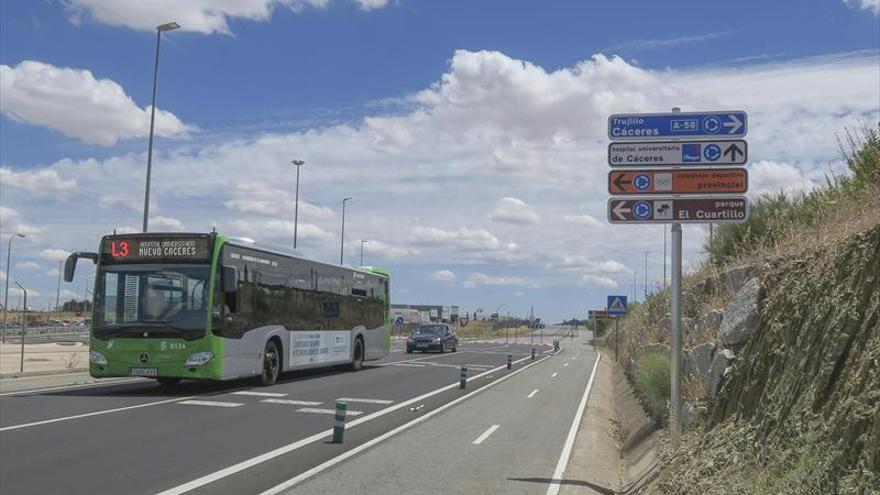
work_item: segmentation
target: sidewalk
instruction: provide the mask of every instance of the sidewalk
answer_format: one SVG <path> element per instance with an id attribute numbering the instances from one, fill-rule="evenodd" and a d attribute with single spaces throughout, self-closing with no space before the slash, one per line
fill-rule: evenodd
<path id="1" fill-rule="evenodd" d="M 561 495 L 587 494 L 592 495 L 633 494 L 652 480 L 657 468 L 656 447 L 658 432 L 654 430 L 653 423 L 647 416 L 622 372 L 606 352 L 597 369 L 592 391 L 578 431 L 560 491 Z"/>
<path id="2" fill-rule="evenodd" d="M 24 344 L 24 375 L 61 373 L 86 370 L 88 365 L 88 344 L 77 342 Z M 21 345 L 17 343 L 0 344 L 0 377 L 22 376 L 21 369 Z"/>

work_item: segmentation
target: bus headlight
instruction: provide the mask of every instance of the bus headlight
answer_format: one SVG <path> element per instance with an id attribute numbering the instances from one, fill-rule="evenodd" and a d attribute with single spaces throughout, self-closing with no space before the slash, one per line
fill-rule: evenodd
<path id="1" fill-rule="evenodd" d="M 89 356 L 89 362 L 96 365 L 105 366 L 108 364 L 107 360 L 105 356 L 99 352 L 95 351 L 90 351 Z"/>
<path id="2" fill-rule="evenodd" d="M 212 352 L 199 352 L 191 355 L 186 359 L 185 366 L 202 366 L 208 364 L 214 357 Z"/>

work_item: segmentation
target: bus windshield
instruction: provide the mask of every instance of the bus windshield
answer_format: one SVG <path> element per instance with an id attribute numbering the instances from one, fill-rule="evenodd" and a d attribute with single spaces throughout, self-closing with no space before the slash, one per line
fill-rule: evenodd
<path id="1" fill-rule="evenodd" d="M 208 310 L 210 266 L 206 265 L 111 264 L 102 266 L 98 276 L 94 328 L 95 336 L 104 338 L 121 335 L 155 337 L 172 337 L 197 338 L 204 335 Z"/>

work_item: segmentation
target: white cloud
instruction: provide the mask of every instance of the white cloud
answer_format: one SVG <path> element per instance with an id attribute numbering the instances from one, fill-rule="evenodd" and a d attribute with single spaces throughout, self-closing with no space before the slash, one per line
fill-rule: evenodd
<path id="1" fill-rule="evenodd" d="M 532 284 L 529 280 L 524 278 L 511 276 L 507 277 L 500 277 L 488 275 L 480 272 L 473 272 L 464 283 L 465 288 L 474 288 L 480 285 L 507 286 L 522 286 Z"/>
<path id="2" fill-rule="evenodd" d="M 842 0 L 845 4 L 853 8 L 864 10 L 868 10 L 872 12 L 875 16 L 880 16 L 880 0 Z"/>
<path id="3" fill-rule="evenodd" d="M 880 79 L 875 52 L 799 60 L 783 64 L 691 70 L 648 71 L 617 58 L 598 56 L 551 71 L 497 52 L 456 52 L 438 82 L 410 97 L 408 111 L 376 115 L 364 121 L 291 132 L 220 140 L 201 134 L 186 146 L 162 147 L 153 175 L 153 215 L 175 218 L 188 230 L 221 232 L 285 246 L 292 245 L 295 171 L 289 163 L 292 149 L 309 162 L 300 189 L 299 247 L 306 256 L 330 262 L 339 261 L 339 198 L 356 196 L 346 213 L 347 261 L 357 260 L 358 239 L 371 239 L 365 248 L 371 264 L 378 257 L 419 300 L 433 295 L 408 274 L 425 279 L 424 266 L 440 266 L 457 274 L 456 283 L 474 287 L 474 298 L 491 297 L 494 279 L 568 287 L 583 284 L 584 301 L 603 295 L 610 281 L 628 285 L 633 274 L 625 267 L 643 267 L 643 252 L 661 253 L 662 228 L 604 225 L 607 194 L 605 117 L 612 112 L 663 110 L 683 101 L 698 108 L 742 108 L 749 112 L 753 190 L 776 189 L 781 185 L 820 183 L 828 166 L 841 170 L 835 134 L 846 127 L 880 120 Z M 3 185 L 2 204 L 15 207 L 16 223 L 39 225 L 52 235 L 51 246 L 29 237 L 24 243 L 35 254 L 44 249 L 95 250 L 98 237 L 120 227 L 138 231 L 143 190 L 143 153 L 134 153 L 98 159 L 65 160 L 26 170 L 30 175 L 49 170 L 61 180 L 77 183 L 62 194 L 37 195 L 28 189 Z M 502 197 L 540 198 L 541 222 L 527 227 L 494 222 L 486 215 Z M 529 290 L 529 297 L 555 317 L 570 314 L 568 302 L 541 290 Z M 704 229 L 685 227 L 684 257 L 699 265 Z M 516 277 L 466 278 L 469 273 L 516 273 Z M 12 214 L 1 210 L 4 231 L 11 227 Z M 49 278 L 41 291 L 55 294 Z"/>
<path id="4" fill-rule="evenodd" d="M 570 224 L 594 228 L 602 228 L 606 226 L 606 224 L 592 216 L 587 214 L 579 215 L 573 215 L 567 214 L 563 216 L 563 221 Z"/>
<path id="5" fill-rule="evenodd" d="M 179 231 L 183 229 L 183 224 L 181 220 L 171 217 L 158 216 L 150 218 L 149 223 L 150 229 L 153 231 L 160 231 L 164 230 L 169 231 Z"/>
<path id="6" fill-rule="evenodd" d="M 365 10 L 373 10 L 383 8 L 389 4 L 389 0 L 353 0 L 355 4 L 357 4 L 360 9 Z"/>
<path id="7" fill-rule="evenodd" d="M 815 188 L 817 184 L 807 177 L 803 169 L 789 163 L 763 160 L 751 164 L 748 168 L 749 176 L 749 194 L 753 197 L 767 193 L 777 193 L 782 192 L 789 196 L 798 193 L 808 191 Z"/>
<path id="8" fill-rule="evenodd" d="M 444 269 L 445 270 L 438 270 L 431 273 L 429 278 L 432 280 L 442 282 L 451 282 L 455 280 L 456 276 L 453 271 Z"/>
<path id="9" fill-rule="evenodd" d="M 719 32 L 706 33 L 697 35 L 683 36 L 668 38 L 642 39 L 637 39 L 615 46 L 616 49 L 645 49 L 670 48 L 686 44 L 700 43 L 732 35 L 737 31 L 721 31 Z"/>
<path id="10" fill-rule="evenodd" d="M 90 71 L 59 67 L 36 61 L 26 60 L 13 67 L 0 64 L 0 110 L 13 119 L 54 129 L 68 136 L 93 144 L 111 146 L 121 139 L 147 136 L 149 127 L 150 107 L 140 108 L 118 83 L 109 79 L 96 79 Z M 157 109 L 156 116 L 155 133 L 160 136 L 183 136 L 195 129 L 190 126 L 186 126 L 175 114 Z M 138 2 L 146 5 L 152 2 Z"/>
<path id="11" fill-rule="evenodd" d="M 504 197 L 497 202 L 494 208 L 490 211 L 489 216 L 490 220 L 497 222 L 504 222 L 523 225 L 533 225 L 539 223 L 540 217 L 531 208 L 528 204 L 518 198 L 510 197 Z"/>
<path id="12" fill-rule="evenodd" d="M 0 183 L 7 186 L 24 189 L 31 192 L 42 193 L 62 193 L 74 190 L 78 187 L 76 180 L 70 179 L 63 179 L 56 170 L 46 169 L 34 171 L 24 171 L 18 172 L 9 168 L 4 167 L 0 167 Z"/>
<path id="13" fill-rule="evenodd" d="M 70 253 L 62 249 L 47 248 L 42 250 L 39 254 L 40 257 L 46 259 L 54 261 L 62 261 L 66 259 Z"/>
<path id="14" fill-rule="evenodd" d="M 15 268 L 19 269 L 30 270 L 37 270 L 42 269 L 41 265 L 35 262 L 31 261 L 27 261 L 25 262 L 19 262 L 15 264 Z"/>
<path id="15" fill-rule="evenodd" d="M 106 24 L 128 27 L 139 30 L 153 31 L 157 25 L 173 20 L 179 23 L 182 30 L 206 34 L 219 33 L 230 34 L 228 22 L 233 19 L 242 19 L 261 22 L 269 21 L 275 8 L 284 7 L 296 12 L 309 8 L 323 9 L 328 7 L 330 0 L 189 0 L 182 2 L 171 0 L 69 0 L 68 7 L 72 22 L 79 23 L 84 16 Z M 385 7 L 389 0 L 353 0 L 361 10 L 370 10 Z"/>
<path id="16" fill-rule="evenodd" d="M 589 274 L 584 274 L 581 279 L 581 284 L 586 285 L 594 286 L 602 288 L 618 288 L 618 283 L 611 279 L 606 277 Z"/>

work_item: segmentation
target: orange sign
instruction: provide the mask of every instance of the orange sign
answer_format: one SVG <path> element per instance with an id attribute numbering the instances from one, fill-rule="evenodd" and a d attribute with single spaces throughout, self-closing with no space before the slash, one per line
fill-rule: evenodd
<path id="1" fill-rule="evenodd" d="M 608 177 L 608 188 L 610 194 L 626 194 L 630 195 L 651 194 L 708 194 L 717 193 L 732 194 L 746 193 L 748 181 L 747 172 L 744 168 L 708 168 L 706 169 L 665 169 L 610 171 Z"/>

